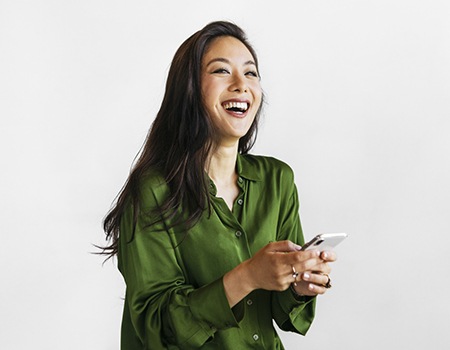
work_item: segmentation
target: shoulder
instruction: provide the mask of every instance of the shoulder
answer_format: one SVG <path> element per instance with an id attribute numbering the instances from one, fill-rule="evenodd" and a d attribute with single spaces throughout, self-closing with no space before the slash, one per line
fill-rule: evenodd
<path id="1" fill-rule="evenodd" d="M 142 177 L 139 182 L 139 189 L 140 199 L 144 209 L 145 208 L 148 209 L 157 207 L 162 204 L 167 197 L 169 193 L 169 188 L 165 179 L 161 172 L 156 169 L 151 169 L 145 173 Z"/>

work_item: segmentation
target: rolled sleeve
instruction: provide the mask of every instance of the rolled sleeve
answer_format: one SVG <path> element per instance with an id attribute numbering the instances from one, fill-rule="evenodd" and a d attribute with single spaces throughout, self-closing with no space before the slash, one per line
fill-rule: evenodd
<path id="1" fill-rule="evenodd" d="M 302 300 L 297 299 L 289 289 L 283 292 L 274 292 L 272 295 L 273 317 L 278 326 L 283 330 L 290 331 L 306 335 L 313 321 L 315 312 L 316 297 L 306 297 Z"/>
<path id="2" fill-rule="evenodd" d="M 167 339 L 171 339 L 172 343 L 180 346 L 184 349 L 196 349 L 200 347 L 213 337 L 217 330 L 239 326 L 230 308 L 224 291 L 222 278 L 200 288 L 195 289 L 185 286 L 181 289 L 172 291 L 172 296 L 166 306 L 167 312 L 163 316 L 163 324 L 169 327 L 164 330 L 166 334 Z"/>

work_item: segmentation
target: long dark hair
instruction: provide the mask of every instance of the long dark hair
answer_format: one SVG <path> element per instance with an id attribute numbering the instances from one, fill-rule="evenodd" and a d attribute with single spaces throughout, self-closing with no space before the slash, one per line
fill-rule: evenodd
<path id="1" fill-rule="evenodd" d="M 204 211 L 210 208 L 209 183 L 204 171 L 207 158 L 214 146 L 215 132 L 204 106 L 201 91 L 201 69 L 202 59 L 212 40 L 222 36 L 231 36 L 237 38 L 248 48 L 254 59 L 257 69 L 258 65 L 256 53 L 249 43 L 243 30 L 233 23 L 220 21 L 210 23 L 187 39 L 176 52 L 169 71 L 163 100 L 159 111 L 150 129 L 145 142 L 125 184 L 119 194 L 115 203 L 104 219 L 103 226 L 109 245 L 102 248 L 102 253 L 112 258 L 118 251 L 118 242 L 120 221 L 127 205 L 133 205 L 134 224 L 136 224 L 140 207 L 140 181 L 149 169 L 158 169 L 163 174 L 171 192 L 158 210 L 166 219 L 172 219 L 175 225 L 182 224 L 189 228 L 199 219 Z M 239 140 L 238 153 L 246 154 L 255 143 L 263 101 L 258 112 L 247 134 Z M 183 206 L 184 216 L 179 215 L 181 206 Z"/>

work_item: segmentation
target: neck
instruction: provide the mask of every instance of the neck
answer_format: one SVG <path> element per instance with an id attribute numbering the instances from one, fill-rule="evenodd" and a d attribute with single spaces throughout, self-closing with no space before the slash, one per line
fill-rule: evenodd
<path id="1" fill-rule="evenodd" d="M 237 176 L 236 173 L 236 160 L 238 149 L 237 144 L 232 146 L 219 146 L 210 157 L 206 170 L 211 179 L 217 184 L 226 184 L 231 182 L 235 182 Z"/>

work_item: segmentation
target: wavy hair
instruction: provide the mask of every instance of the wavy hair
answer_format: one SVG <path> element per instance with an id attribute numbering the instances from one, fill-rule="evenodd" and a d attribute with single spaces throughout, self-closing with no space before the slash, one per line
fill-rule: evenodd
<path id="1" fill-rule="evenodd" d="M 175 54 L 169 70 L 163 101 L 140 152 L 127 180 L 118 195 L 115 202 L 103 221 L 103 226 L 109 246 L 101 247 L 102 253 L 109 258 L 117 254 L 120 222 L 127 205 L 133 205 L 134 228 L 140 213 L 140 181 L 150 169 L 158 169 L 163 175 L 169 187 L 169 194 L 158 210 L 159 216 L 172 220 L 173 226 L 182 225 L 188 228 L 195 224 L 206 209 L 210 210 L 209 183 L 204 170 L 208 157 L 214 146 L 215 130 L 204 106 L 201 90 L 201 79 L 202 59 L 213 39 L 224 36 L 231 36 L 241 41 L 251 53 L 258 69 L 257 56 L 242 29 L 233 23 L 222 21 L 217 21 L 208 24 L 184 41 Z M 239 140 L 238 153 L 247 154 L 255 144 L 263 100 L 249 131 Z"/>

